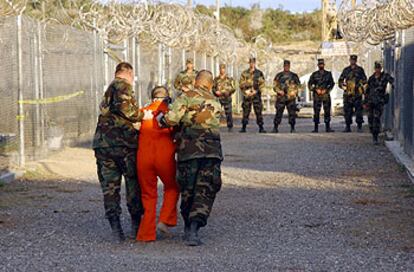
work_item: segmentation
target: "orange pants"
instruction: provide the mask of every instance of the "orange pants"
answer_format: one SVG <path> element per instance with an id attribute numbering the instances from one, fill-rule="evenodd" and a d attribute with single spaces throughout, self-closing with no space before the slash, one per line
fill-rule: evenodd
<path id="1" fill-rule="evenodd" d="M 141 190 L 144 213 L 137 236 L 137 240 L 142 241 L 152 241 L 156 240 L 156 210 L 158 194 L 157 193 L 157 177 L 159 177 L 164 185 L 164 197 L 159 217 L 159 221 L 169 226 L 175 226 L 177 223 L 177 204 L 179 196 L 179 188 L 176 179 L 175 147 L 172 138 L 170 129 L 160 129 L 154 119 L 152 120 L 144 120 L 141 127 L 139 139 L 139 147 L 137 157 L 137 165 L 138 177 Z M 159 110 L 161 105 L 156 102 L 143 109 Z"/>

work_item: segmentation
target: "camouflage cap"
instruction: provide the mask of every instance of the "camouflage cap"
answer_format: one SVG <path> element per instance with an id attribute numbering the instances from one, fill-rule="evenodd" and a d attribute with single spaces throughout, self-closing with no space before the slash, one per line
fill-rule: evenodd
<path id="1" fill-rule="evenodd" d="M 256 63 L 256 58 L 254 57 L 250 57 L 249 59 L 249 63 Z"/>
<path id="2" fill-rule="evenodd" d="M 223 63 L 219 65 L 220 70 L 221 69 L 224 68 L 225 69 L 226 68 L 226 64 Z"/>
<path id="3" fill-rule="evenodd" d="M 358 56 L 354 54 L 352 55 L 350 55 L 350 59 L 352 60 L 356 60 L 355 61 L 358 59 Z"/>
<path id="4" fill-rule="evenodd" d="M 375 69 L 381 69 L 382 67 L 382 63 L 380 61 L 376 61 L 374 65 Z"/>
<path id="5" fill-rule="evenodd" d="M 283 65 L 284 63 L 284 67 L 286 65 L 290 65 L 291 64 L 290 60 L 284 60 Z"/>
<path id="6" fill-rule="evenodd" d="M 188 58 L 186 61 L 186 64 L 193 64 L 194 63 L 192 58 Z"/>
<path id="7" fill-rule="evenodd" d="M 317 60 L 319 66 L 321 64 L 325 64 L 325 63 L 324 59 L 321 58 Z"/>

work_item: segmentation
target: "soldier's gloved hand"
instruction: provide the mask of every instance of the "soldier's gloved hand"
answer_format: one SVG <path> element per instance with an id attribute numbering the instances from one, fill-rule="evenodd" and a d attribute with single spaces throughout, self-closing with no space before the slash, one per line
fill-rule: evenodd
<path id="1" fill-rule="evenodd" d="M 162 113 L 159 113 L 156 117 L 156 119 L 160 128 L 167 128 L 168 126 L 168 125 L 165 118 L 165 114 L 161 112 Z"/>

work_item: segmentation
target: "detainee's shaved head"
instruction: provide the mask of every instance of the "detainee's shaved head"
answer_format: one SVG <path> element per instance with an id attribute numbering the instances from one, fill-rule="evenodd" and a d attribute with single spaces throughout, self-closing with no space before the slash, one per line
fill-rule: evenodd
<path id="1" fill-rule="evenodd" d="M 205 70 L 201 70 L 197 75 L 195 79 L 195 87 L 204 87 L 208 89 L 209 91 L 212 89 L 214 81 L 213 76 L 213 74 L 209 71 Z"/>

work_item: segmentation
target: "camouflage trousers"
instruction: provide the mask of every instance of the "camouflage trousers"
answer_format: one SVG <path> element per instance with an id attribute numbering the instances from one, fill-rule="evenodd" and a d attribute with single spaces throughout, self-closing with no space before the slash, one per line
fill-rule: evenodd
<path id="1" fill-rule="evenodd" d="M 221 160 L 217 159 L 204 158 L 200 159 L 194 159 L 186 161 L 178 162 L 177 169 L 177 181 L 180 187 L 181 195 L 181 203 L 180 207 L 182 216 L 186 225 L 188 225 L 195 221 L 198 222 L 200 227 L 202 227 L 206 225 L 217 193 L 220 191 L 222 182 L 221 177 Z"/>
<path id="2" fill-rule="evenodd" d="M 384 108 L 383 104 L 374 104 L 370 103 L 369 105 L 368 103 L 368 119 L 369 127 L 372 133 L 375 134 L 379 134 L 381 130 L 381 117 L 383 112 L 383 108 Z"/>
<path id="3" fill-rule="evenodd" d="M 220 100 L 220 103 L 224 110 L 224 111 L 226 118 L 227 127 L 230 128 L 234 127 L 233 126 L 233 121 L 232 104 L 232 100 L 230 99 L 226 99 L 228 100 Z"/>
<path id="4" fill-rule="evenodd" d="M 255 112 L 257 125 L 262 126 L 264 124 L 262 112 L 263 110 L 263 106 L 261 98 L 261 96 L 257 95 L 252 98 L 243 97 L 243 101 L 242 105 L 243 113 L 242 123 L 243 125 L 247 125 L 248 124 L 252 106 L 253 106 L 254 112 Z"/>
<path id="5" fill-rule="evenodd" d="M 137 150 L 125 147 L 114 147 L 112 148 L 101 148 L 95 149 L 95 154 L 97 166 L 97 171 L 100 184 L 103 192 L 104 200 L 104 205 L 106 218 L 117 216 L 121 215 L 121 207 L 120 203 L 121 199 L 120 193 L 122 176 L 124 176 L 126 191 L 126 196 L 127 206 L 130 214 L 136 216 L 141 216 L 143 212 L 143 208 L 141 200 L 141 193 L 137 177 L 136 162 Z"/>
<path id="6" fill-rule="evenodd" d="M 313 119 L 315 124 L 319 124 L 320 122 L 320 114 L 322 106 L 323 106 L 324 114 L 324 122 L 326 123 L 330 123 L 331 119 L 331 98 L 332 97 L 328 96 L 325 98 L 321 98 L 315 95 L 314 97 L 313 104 L 314 114 Z"/>
<path id="7" fill-rule="evenodd" d="M 278 97 L 276 100 L 275 109 L 276 107 L 276 112 L 274 120 L 274 125 L 277 126 L 282 122 L 283 115 L 285 108 L 287 108 L 288 114 L 289 124 L 294 125 L 296 124 L 297 110 L 296 101 L 294 100 L 289 100 L 285 97 Z"/>
<path id="8" fill-rule="evenodd" d="M 362 97 L 361 97 L 344 96 L 343 98 L 344 106 L 343 104 L 344 109 L 344 113 L 345 121 L 346 125 L 351 125 L 353 121 L 352 120 L 354 112 L 356 117 L 356 122 L 357 124 L 361 124 L 364 122 L 363 117 L 363 104 Z"/>

